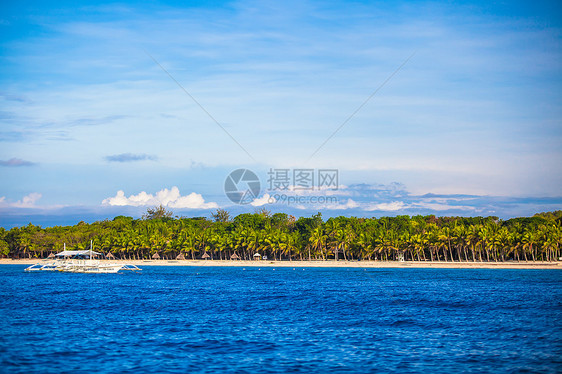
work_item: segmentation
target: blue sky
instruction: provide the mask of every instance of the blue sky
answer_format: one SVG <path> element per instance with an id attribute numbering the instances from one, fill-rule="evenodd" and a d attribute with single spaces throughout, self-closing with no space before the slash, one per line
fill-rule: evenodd
<path id="1" fill-rule="evenodd" d="M 218 207 L 239 213 L 262 207 L 301 216 L 320 211 L 325 215 L 375 216 L 406 214 L 522 216 L 562 208 L 562 125 L 561 120 L 562 46 L 561 7 L 557 2 L 339 2 L 292 1 L 178 2 L 21 2 L 2 2 L 0 14 L 0 225 L 7 227 L 35 222 L 45 225 L 90 221 L 122 214 L 138 216 L 154 203 L 164 203 L 180 216 L 205 216 Z M 289 192 L 290 196 L 334 196 L 330 203 L 264 204 L 277 191 L 267 191 L 269 169 L 338 169 L 339 191 Z M 240 167 L 255 171 L 262 183 L 261 194 L 253 205 L 238 206 L 226 198 L 223 188 L 227 174 Z M 311 158 L 312 153 L 345 121 L 345 125 Z M 346 121 L 364 103 L 360 110 Z"/>

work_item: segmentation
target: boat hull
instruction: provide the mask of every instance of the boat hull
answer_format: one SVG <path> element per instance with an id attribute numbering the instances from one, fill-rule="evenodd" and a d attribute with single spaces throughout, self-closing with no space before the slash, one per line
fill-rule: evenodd
<path id="1" fill-rule="evenodd" d="M 133 271 L 140 271 L 141 269 L 134 265 L 128 264 L 124 264 L 104 263 L 99 261 L 85 260 L 61 260 L 63 261 L 52 262 L 44 264 L 39 263 L 32 265 L 24 270 L 28 272 L 37 271 L 52 271 L 76 273 L 117 273 L 122 270 Z"/>

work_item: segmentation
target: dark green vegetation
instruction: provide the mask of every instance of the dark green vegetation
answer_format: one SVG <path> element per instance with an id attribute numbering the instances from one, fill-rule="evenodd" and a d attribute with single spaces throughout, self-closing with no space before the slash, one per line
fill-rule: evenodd
<path id="1" fill-rule="evenodd" d="M 192 218 L 171 218 L 172 214 L 161 207 L 150 209 L 142 219 L 120 216 L 113 219 L 89 224 L 81 222 L 73 226 L 43 228 L 31 224 L 7 231 L 0 227 L 0 256 L 15 258 L 45 257 L 52 252 L 60 252 L 65 242 L 68 249 L 87 249 L 92 239 L 95 250 L 113 254 L 116 258 L 137 259 L 159 257 L 172 259 L 182 254 L 187 258 L 198 259 L 206 253 L 213 259 L 229 259 L 235 252 L 241 259 L 251 259 L 257 252 L 271 259 L 294 260 L 320 259 L 373 260 L 394 260 L 403 254 L 406 260 L 449 261 L 553 261 L 561 257 L 562 228 L 562 211 L 538 214 L 530 218 L 516 218 L 503 221 L 495 217 L 466 217 L 404 216 L 376 218 L 337 217 L 323 221 L 321 214 L 297 219 L 282 213 L 271 214 L 266 210 L 238 215 L 232 219 L 224 209 L 213 213 L 212 220 L 200 217 Z"/>

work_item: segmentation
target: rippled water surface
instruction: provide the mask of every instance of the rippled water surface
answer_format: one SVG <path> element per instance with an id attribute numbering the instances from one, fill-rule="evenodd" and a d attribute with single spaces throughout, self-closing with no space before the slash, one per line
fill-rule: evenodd
<path id="1" fill-rule="evenodd" d="M 562 372 L 562 270 L 361 269 L 170 267 L 147 267 L 140 273 L 107 274 L 23 273 L 24 266 L 0 265 L 0 371 L 5 372 L 219 372 L 428 372 Z"/>

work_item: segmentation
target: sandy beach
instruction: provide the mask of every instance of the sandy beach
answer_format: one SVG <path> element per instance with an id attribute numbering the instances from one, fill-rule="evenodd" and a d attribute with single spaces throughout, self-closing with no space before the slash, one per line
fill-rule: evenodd
<path id="1" fill-rule="evenodd" d="M 370 268 L 442 268 L 477 269 L 562 269 L 562 262 L 445 262 L 428 262 L 408 261 L 404 262 L 392 261 L 290 261 L 262 261 L 206 260 L 112 260 L 107 262 L 133 264 L 140 267 L 147 266 L 215 266 L 223 267 L 225 266 L 236 267 L 298 267 L 302 268 L 307 267 Z M 0 265 L 12 265 L 16 264 L 25 265 L 29 265 L 41 262 L 48 262 L 51 260 L 31 259 L 20 259 L 16 260 L 8 259 L 0 259 Z"/>

